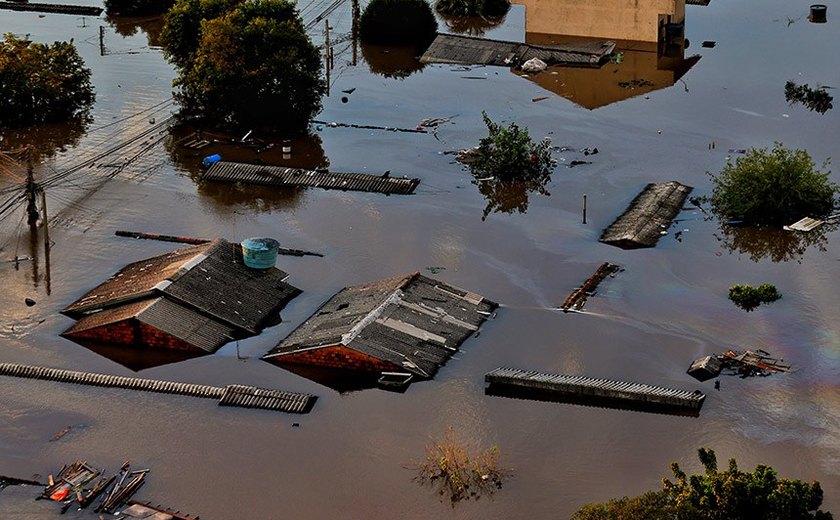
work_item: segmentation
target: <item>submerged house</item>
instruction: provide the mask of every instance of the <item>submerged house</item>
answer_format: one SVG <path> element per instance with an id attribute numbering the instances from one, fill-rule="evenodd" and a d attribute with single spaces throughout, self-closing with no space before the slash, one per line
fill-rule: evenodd
<path id="1" fill-rule="evenodd" d="M 406 378 L 430 379 L 468 337 L 474 334 L 498 305 L 478 295 L 415 273 L 346 288 L 340 291 L 263 358 L 278 365 L 300 366 L 305 365 L 349 371 L 359 374 L 405 373 Z"/>
<path id="2" fill-rule="evenodd" d="M 169 253 L 130 264 L 67 307 L 61 312 L 79 321 L 61 334 L 69 339 L 147 348 L 212 353 L 229 341 L 259 334 L 264 327 L 279 320 L 279 311 L 302 291 L 286 282 L 288 274 L 276 268 L 253 269 L 244 265 L 240 246 L 220 239 L 208 243 L 176 250 Z"/>

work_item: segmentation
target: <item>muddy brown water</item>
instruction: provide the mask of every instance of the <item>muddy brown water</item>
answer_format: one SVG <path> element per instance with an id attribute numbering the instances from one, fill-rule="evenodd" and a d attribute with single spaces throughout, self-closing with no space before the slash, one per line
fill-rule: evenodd
<path id="1" fill-rule="evenodd" d="M 125 459 L 153 470 L 139 496 L 211 519 L 270 518 L 564 518 L 585 503 L 657 488 L 671 460 L 697 471 L 696 448 L 707 445 L 749 469 L 766 462 L 788 477 L 822 481 L 827 509 L 840 512 L 840 298 L 836 286 L 840 245 L 836 232 L 778 251 L 789 239 L 771 234 L 724 234 L 698 211 L 688 209 L 655 249 L 625 251 L 596 242 L 599 235 L 647 182 L 679 180 L 706 194 L 711 186 L 705 172 L 720 170 L 730 150 L 782 143 L 807 148 L 818 163 L 839 153 L 837 112 L 817 113 L 784 102 L 784 82 L 840 85 L 836 23 L 809 24 L 806 5 L 770 0 L 687 7 L 688 54 L 703 55 L 681 82 L 590 111 L 504 69 L 430 66 L 404 74 L 375 75 L 359 55 L 359 66 L 346 66 L 350 51 L 337 56 L 338 68 L 320 120 L 412 128 L 423 118 L 457 116 L 434 135 L 327 127 L 313 128 L 314 137 L 293 146 L 291 162 L 328 163 L 332 170 L 415 176 L 423 179 L 416 195 L 405 197 L 314 190 L 284 191 L 195 185 L 196 157 L 175 152 L 170 139 L 151 149 L 138 164 L 102 184 L 102 169 L 48 189 L 52 245 L 48 272 L 40 237 L 31 241 L 20 212 L 2 222 L 2 260 L 29 255 L 38 260 L 0 264 L 4 289 L 0 295 L 0 361 L 134 375 L 105 350 L 98 353 L 57 336 L 72 322 L 57 312 L 127 263 L 173 249 L 171 244 L 114 237 L 116 228 L 235 240 L 257 235 L 277 237 L 284 246 L 322 252 L 326 257 L 281 258 L 278 264 L 304 292 L 283 313 L 284 323 L 209 356 L 143 369 L 140 376 L 218 385 L 241 383 L 319 394 L 314 412 L 299 416 L 217 407 L 212 401 L 4 378 L 0 403 L 0 474 L 44 475 L 79 457 L 115 470 Z M 257 359 L 343 286 L 434 266 L 446 268 L 434 276 L 503 303 L 499 313 L 431 381 L 413 385 L 405 394 L 370 390 L 343 394 Z M 154 25 L 120 22 L 118 30 L 102 19 L 3 12 L 0 28 L 42 41 L 73 38 L 92 72 L 98 98 L 88 128 L 17 134 L 19 141 L 46 139 L 58 150 L 37 172 L 44 177 L 114 143 L 122 132 L 143 130 L 165 119 L 165 111 L 124 119 L 168 99 L 173 73 L 154 44 Z M 484 396 L 483 373 L 502 366 L 625 379 L 708 392 L 699 419 Z M 481 110 L 497 120 L 514 121 L 570 150 L 554 154 L 560 162 L 544 195 L 531 194 L 523 211 L 482 215 L 488 202 L 447 152 L 473 145 L 484 135 Z M 499 447 L 514 476 L 493 496 L 452 506 L 430 489 L 419 486 L 405 466 L 423 457 L 423 447 L 450 427 L 470 445 Z M 692 359 L 733 346 L 763 348 L 793 364 L 793 373 L 758 379 L 723 378 L 720 392 L 684 374 Z M 583 314 L 562 314 L 552 310 L 604 260 L 622 264 L 627 271 L 604 283 Z M 738 310 L 725 298 L 729 284 L 775 282 L 784 298 L 751 314 Z M 514 7 L 490 38 L 523 39 L 523 8 Z M 374 49 L 377 70 L 404 70 L 401 56 Z M 565 167 L 585 146 L 600 149 L 585 166 Z M 85 424 L 54 443 L 48 439 L 70 424 Z M 107 55 L 99 56 L 98 26 L 105 25 Z M 588 194 L 588 224 L 581 224 L 581 199 Z M 716 48 L 700 48 L 702 40 L 717 40 Z"/>

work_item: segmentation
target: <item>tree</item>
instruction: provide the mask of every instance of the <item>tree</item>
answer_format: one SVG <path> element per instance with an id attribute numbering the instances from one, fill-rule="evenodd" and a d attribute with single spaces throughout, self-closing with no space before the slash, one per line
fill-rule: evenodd
<path id="1" fill-rule="evenodd" d="M 63 121 L 86 112 L 95 99 L 93 88 L 90 83 L 90 70 L 84 67 L 84 63 L 72 42 L 55 42 L 50 45 L 31 42 L 28 37 L 19 38 L 11 34 L 6 34 L 0 46 L 0 127 L 12 127 L 51 122 Z"/>
<path id="2" fill-rule="evenodd" d="M 701 448 L 697 453 L 706 473 L 700 475 L 686 475 L 675 462 L 670 465 L 675 480 L 663 479 L 663 489 L 632 498 L 626 497 L 601 504 L 587 504 L 571 516 L 573 520 L 824 520 L 833 519 L 831 513 L 820 510 L 823 498 L 823 492 L 818 482 L 809 483 L 779 478 L 775 470 L 767 465 L 758 465 L 752 473 L 740 471 L 734 459 L 730 459 L 726 471 L 718 471 L 716 456 L 714 450 Z"/>
<path id="3" fill-rule="evenodd" d="M 539 143 L 533 142 L 527 130 L 519 127 L 515 122 L 506 127 L 491 121 L 486 113 L 482 112 L 483 119 L 488 129 L 489 135 L 481 140 L 470 167 L 473 174 L 482 177 L 494 177 L 504 181 L 519 181 L 534 180 L 541 181 L 550 177 L 554 162 L 551 157 L 550 142 L 547 138 Z"/>
<path id="4" fill-rule="evenodd" d="M 371 0 L 364 9 L 359 22 L 360 37 L 363 42 L 382 45 L 398 45 L 413 46 L 425 49 L 435 37 L 437 29 L 437 22 L 435 16 L 426 0 Z"/>
<path id="5" fill-rule="evenodd" d="M 712 209 L 721 217 L 728 220 L 742 220 L 745 224 L 760 225 L 779 225 L 788 224 L 807 216 L 817 217 L 826 215 L 836 207 L 835 196 L 840 191 L 840 187 L 828 179 L 829 172 L 817 171 L 809 153 L 801 149 L 790 150 L 783 147 L 781 143 L 776 143 L 772 149 L 750 149 L 745 156 L 737 159 L 733 165 L 730 161 L 718 175 L 710 174 L 714 186 L 711 197 Z"/>
<path id="6" fill-rule="evenodd" d="M 729 299 L 739 307 L 748 312 L 753 310 L 763 303 L 770 303 L 782 298 L 773 284 L 765 283 L 757 287 L 753 287 L 747 284 L 734 285 L 729 288 Z"/>
<path id="7" fill-rule="evenodd" d="M 236 4 L 227 0 L 179 0 L 167 17 L 164 37 L 167 53 L 181 71 L 176 83 L 182 89 L 175 95 L 187 115 L 197 116 L 214 123 L 236 127 L 259 127 L 298 132 L 304 129 L 313 115 L 321 109 L 321 99 L 327 87 L 320 75 L 321 64 L 319 52 L 307 36 L 294 5 L 284 0 L 257 0 Z M 199 42 L 194 46 L 193 39 L 197 33 Z"/>

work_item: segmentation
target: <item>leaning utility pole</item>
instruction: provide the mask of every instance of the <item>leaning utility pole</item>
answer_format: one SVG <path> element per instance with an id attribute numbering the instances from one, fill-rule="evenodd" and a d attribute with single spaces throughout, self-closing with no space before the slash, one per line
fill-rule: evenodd
<path id="1" fill-rule="evenodd" d="M 359 0 L 352 0 L 352 32 L 353 52 L 352 65 L 355 66 L 357 65 L 358 46 L 358 26 L 360 13 Z"/>

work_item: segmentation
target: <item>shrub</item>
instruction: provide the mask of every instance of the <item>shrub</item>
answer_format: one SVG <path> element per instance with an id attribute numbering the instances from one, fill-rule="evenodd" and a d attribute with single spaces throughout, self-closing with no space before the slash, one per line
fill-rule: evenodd
<path id="1" fill-rule="evenodd" d="M 506 14 L 510 7 L 510 0 L 436 0 L 435 9 L 442 14 L 452 16 L 500 17 Z"/>
<path id="2" fill-rule="evenodd" d="M 165 36 L 168 53 L 181 71 L 175 83 L 182 88 L 176 97 L 187 115 L 197 116 L 211 123 L 235 127 L 255 127 L 292 132 L 299 132 L 305 129 L 311 117 L 321 109 L 321 98 L 327 89 L 321 74 L 320 54 L 307 35 L 294 5 L 284 0 L 257 0 L 236 4 L 222 0 L 180 0 L 167 17 Z M 196 19 L 200 21 L 198 28 L 199 39 L 196 49 L 191 51 Z M 226 6 L 233 6 L 215 18 L 208 18 Z"/>
<path id="3" fill-rule="evenodd" d="M 788 224 L 807 216 L 824 216 L 836 207 L 834 196 L 840 191 L 840 187 L 828 179 L 829 172 L 816 171 L 810 155 L 803 149 L 789 150 L 777 142 L 772 149 L 749 149 L 744 157 L 739 157 L 734 164 L 730 161 L 718 175 L 710 174 L 714 186 L 711 197 L 712 209 L 724 219 L 738 219 L 747 224 L 760 224 L 777 225 Z M 828 161 L 822 166 L 827 167 Z"/>
<path id="4" fill-rule="evenodd" d="M 437 21 L 428 3 L 424 0 L 371 0 L 365 8 L 359 22 L 359 34 L 362 42 L 383 45 L 398 45 L 413 46 L 425 49 L 435 37 L 437 29 Z"/>
<path id="5" fill-rule="evenodd" d="M 420 482 L 438 484 L 441 495 L 446 495 L 454 502 L 479 496 L 483 493 L 490 493 L 501 488 L 503 480 L 507 474 L 498 464 L 499 453 L 496 446 L 472 455 L 455 437 L 451 427 L 441 441 L 433 440 L 432 444 L 426 447 L 426 460 L 416 465 L 418 472 L 417 478 Z"/>
<path id="6" fill-rule="evenodd" d="M 765 283 L 757 287 L 753 287 L 746 284 L 738 285 L 734 285 L 729 288 L 729 299 L 739 307 L 749 312 L 753 310 L 763 303 L 771 303 L 781 298 L 781 295 L 773 284 Z"/>
<path id="7" fill-rule="evenodd" d="M 87 111 L 95 98 L 90 81 L 90 73 L 72 42 L 56 42 L 50 45 L 34 43 L 27 38 L 19 38 L 11 34 L 6 34 L 0 44 L 0 127 L 13 127 L 50 122 L 64 121 Z"/>
<path id="8" fill-rule="evenodd" d="M 713 450 L 701 448 L 698 452 L 699 458 L 705 469 L 705 474 L 687 476 L 675 462 L 670 465 L 676 481 L 663 478 L 663 490 L 649 492 L 637 497 L 617 499 L 601 504 L 588 504 L 573 514 L 572 520 L 755 520 L 829 520 L 833 518 L 831 513 L 820 510 L 823 499 L 823 492 L 818 482 L 808 483 L 780 478 L 772 467 L 759 464 L 752 473 L 740 471 L 735 460 L 730 458 L 728 468 L 724 471 L 718 471 L 716 456 Z"/>
<path id="9" fill-rule="evenodd" d="M 493 177 L 505 181 L 542 180 L 550 177 L 554 163 L 551 157 L 550 141 L 545 139 L 539 143 L 534 143 L 526 129 L 520 128 L 515 122 L 506 127 L 490 120 L 486 113 L 482 112 L 483 119 L 488 129 L 489 135 L 481 140 L 470 167 L 473 175 L 484 177 Z"/>

